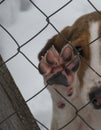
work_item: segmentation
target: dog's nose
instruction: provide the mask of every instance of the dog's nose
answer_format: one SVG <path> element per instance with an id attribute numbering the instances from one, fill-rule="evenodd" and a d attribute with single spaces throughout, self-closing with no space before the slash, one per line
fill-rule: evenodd
<path id="1" fill-rule="evenodd" d="M 94 87 L 89 94 L 89 98 L 93 105 L 95 109 L 101 109 L 101 86 L 99 87 Z"/>

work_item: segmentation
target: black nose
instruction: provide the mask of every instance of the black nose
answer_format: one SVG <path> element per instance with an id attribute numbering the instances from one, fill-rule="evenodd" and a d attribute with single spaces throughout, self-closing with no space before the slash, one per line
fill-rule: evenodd
<path id="1" fill-rule="evenodd" d="M 89 94 L 89 98 L 93 105 L 95 109 L 101 109 L 101 87 L 94 87 Z"/>

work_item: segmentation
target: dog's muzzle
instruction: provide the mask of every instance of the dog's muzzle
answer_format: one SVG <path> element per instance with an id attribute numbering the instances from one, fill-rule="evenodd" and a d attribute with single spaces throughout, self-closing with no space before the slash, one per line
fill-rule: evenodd
<path id="1" fill-rule="evenodd" d="M 95 109 L 101 109 L 101 85 L 100 87 L 97 86 L 93 87 L 94 88 L 90 91 L 89 95 L 89 98 L 93 105 Z"/>

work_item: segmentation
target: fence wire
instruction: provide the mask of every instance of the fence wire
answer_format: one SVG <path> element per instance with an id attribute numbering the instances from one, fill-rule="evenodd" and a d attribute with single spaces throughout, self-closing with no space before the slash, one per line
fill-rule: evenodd
<path id="1" fill-rule="evenodd" d="M 30 2 L 33 6 L 35 8 L 46 18 L 46 24 L 43 28 L 27 41 L 20 46 L 20 45 L 10 32 L 2 25 L 0 24 L 1 29 L 7 33 L 7 35 L 9 35 L 16 45 L 17 47 L 17 52 L 12 56 L 1 64 L 0 67 L 8 62 L 14 58 L 18 55 L 21 54 L 37 71 L 38 69 L 38 67 L 28 58 L 26 54 L 21 51 L 21 47 L 22 48 L 30 43 L 30 41 L 31 41 L 35 38 L 39 36 L 39 34 L 43 32 L 49 25 L 57 32 L 64 41 L 70 44 L 72 42 L 67 40 L 69 39 L 64 38 L 66 37 L 64 36 L 63 36 L 51 21 L 50 18 L 55 15 L 59 12 L 64 8 L 68 6 L 69 4 L 73 2 L 73 0 L 71 0 L 66 3 L 61 7 L 59 8 L 50 15 L 48 17 L 43 10 L 36 5 L 38 4 L 36 4 L 31 0 L 29 0 Z M 67 126 L 71 124 L 72 125 L 71 123 L 78 117 L 81 119 L 90 130 L 96 130 L 89 125 L 91 124 L 88 124 L 86 120 L 79 114 L 80 112 L 81 111 L 91 103 L 91 101 L 90 101 L 86 104 L 80 108 L 79 109 L 68 100 L 64 96 L 63 94 L 56 89 L 55 90 L 57 93 L 59 95 L 68 103 L 74 108 L 75 112 L 75 114 L 73 118 L 63 126 L 59 129 L 57 130 L 61 130 Z M 47 88 L 48 84 L 42 88 L 39 92 L 35 94 L 27 100 L 26 99 L 26 103 L 27 103 L 32 100 L 41 93 Z M 84 57 L 80 56 L 83 60 L 86 65 L 100 77 L 101 77 L 101 75 L 97 72 L 96 71 L 96 70 L 89 65 Z M 17 113 L 16 111 L 12 113 L 11 114 L 1 121 L 0 122 L 0 126 L 3 122 L 4 123 Z M 85 0 L 89 3 L 87 4 L 90 4 L 92 8 L 99 13 L 100 16 L 101 14 L 101 13 L 94 5 L 90 0 Z M 101 38 L 101 36 L 98 36 L 97 38 L 92 41 L 87 45 L 83 47 L 82 49 L 84 49 L 84 47 L 89 46 Z M 46 127 L 43 123 L 36 119 L 35 119 L 37 123 L 38 123 L 43 126 L 46 130 L 48 130 L 50 129 Z M 5 0 L 1 0 L 0 2 L 0 6 L 2 6 L 3 2 L 7 1 Z M 77 48 L 74 48 L 78 54 L 80 53 L 75 49 Z"/>

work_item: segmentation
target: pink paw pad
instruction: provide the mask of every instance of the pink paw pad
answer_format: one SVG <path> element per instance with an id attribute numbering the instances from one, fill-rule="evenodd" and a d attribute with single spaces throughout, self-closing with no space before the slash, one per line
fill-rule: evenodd
<path id="1" fill-rule="evenodd" d="M 61 84 L 65 86 L 68 86 L 72 84 L 74 79 L 74 75 L 77 71 L 79 67 L 80 61 L 79 56 L 74 54 L 73 48 L 69 45 L 67 43 L 67 45 L 63 47 L 60 54 L 58 52 L 53 45 L 52 47 L 51 47 L 43 57 L 42 55 L 42 59 L 40 61 L 39 65 L 39 69 L 40 73 L 44 76 L 47 83 L 51 85 L 56 84 Z"/>

